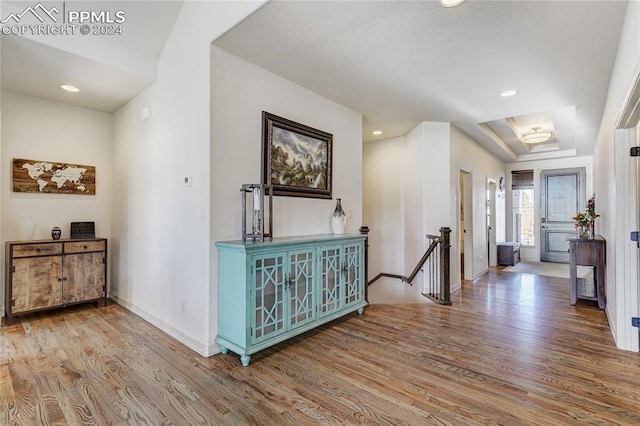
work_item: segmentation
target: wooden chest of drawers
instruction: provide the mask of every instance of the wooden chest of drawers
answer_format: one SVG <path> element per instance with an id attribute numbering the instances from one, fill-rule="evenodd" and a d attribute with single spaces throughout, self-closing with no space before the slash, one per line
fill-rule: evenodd
<path id="1" fill-rule="evenodd" d="M 107 291 L 106 287 L 107 269 L 107 240 L 99 238 L 94 239 L 72 240 L 15 241 L 6 243 L 5 286 L 5 312 L 7 325 L 13 323 L 17 315 L 85 302 L 97 302 L 100 307 L 106 303 Z"/>

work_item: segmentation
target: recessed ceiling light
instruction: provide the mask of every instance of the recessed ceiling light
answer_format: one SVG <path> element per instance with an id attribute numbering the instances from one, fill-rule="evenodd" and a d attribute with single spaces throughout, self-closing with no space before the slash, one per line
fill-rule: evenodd
<path id="1" fill-rule="evenodd" d="M 518 91 L 516 90 L 507 90 L 500 93 L 500 96 L 505 97 L 509 97 L 514 95 L 518 93 Z"/>
<path id="2" fill-rule="evenodd" d="M 62 84 L 64 85 L 60 85 L 60 88 L 63 90 L 70 92 L 79 92 L 80 90 L 80 89 L 72 85 Z"/>
<path id="3" fill-rule="evenodd" d="M 446 7 L 448 8 L 457 6 L 464 2 L 464 0 L 440 0 L 440 3 L 442 7 Z"/>
<path id="4" fill-rule="evenodd" d="M 374 135 L 381 135 L 382 133 L 382 131 L 380 130 L 376 130 L 371 133 Z"/>

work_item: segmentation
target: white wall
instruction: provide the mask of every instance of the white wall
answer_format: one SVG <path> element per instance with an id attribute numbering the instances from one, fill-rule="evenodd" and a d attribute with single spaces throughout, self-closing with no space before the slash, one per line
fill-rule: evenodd
<path id="1" fill-rule="evenodd" d="M 586 171 L 586 199 L 590 198 L 594 192 L 593 187 L 593 177 L 592 156 L 581 156 L 556 159 L 531 161 L 507 164 L 506 191 L 507 221 L 507 239 L 510 241 L 515 241 L 513 234 L 512 195 L 511 190 L 511 172 L 515 170 L 533 170 L 534 174 L 534 188 L 535 200 L 534 223 L 536 231 L 535 238 L 536 246 L 521 246 L 521 258 L 527 260 L 540 261 L 540 237 L 539 233 L 540 227 L 540 171 L 547 170 L 570 168 L 585 167 Z M 596 192 L 596 206 L 599 211 L 601 204 L 601 196 L 606 197 L 606 194 L 600 194 Z M 601 224 L 600 219 L 596 223 L 596 232 L 600 235 Z"/>
<path id="2" fill-rule="evenodd" d="M 274 197 L 273 204 L 274 223 L 273 230 L 275 237 L 331 233 L 330 219 L 336 204 L 335 198 L 341 198 L 343 208 L 349 217 L 346 232 L 355 234 L 362 225 L 362 118 L 360 114 L 215 47 L 211 47 L 212 127 L 211 161 L 212 165 L 211 176 L 212 205 L 211 212 L 211 242 L 241 239 L 241 198 L 239 190 L 242 184 L 261 182 L 262 114 L 263 110 L 308 126 L 333 134 L 333 167 L 332 200 L 295 197 Z M 211 274 L 213 285 L 211 312 L 217 312 L 217 250 L 213 248 Z M 211 318 L 211 340 L 217 335 L 217 314 Z"/>
<path id="3" fill-rule="evenodd" d="M 114 176 L 113 225 L 112 254 L 114 267 L 111 294 L 118 302 L 203 355 L 210 355 L 214 350 L 212 338 L 217 311 L 212 302 L 216 290 L 211 281 L 212 243 L 210 239 L 211 169 L 217 167 L 210 162 L 211 126 L 210 43 L 258 7 L 260 2 L 185 2 L 158 62 L 158 78 L 155 83 L 114 114 L 113 172 Z M 150 108 L 151 116 L 147 121 L 140 121 L 144 107 Z M 192 186 L 184 186 L 185 176 L 192 176 Z"/>
<path id="4" fill-rule="evenodd" d="M 460 261 L 460 243 L 461 233 L 459 217 L 460 213 L 459 208 L 460 202 L 458 198 L 460 182 L 459 177 L 460 168 L 472 174 L 472 203 L 471 210 L 473 226 L 472 238 L 472 254 L 465 253 L 465 257 L 471 255 L 473 259 L 471 276 L 475 278 L 488 271 L 487 232 L 486 208 L 487 204 L 487 180 L 491 178 L 498 182 L 505 174 L 505 163 L 488 152 L 470 137 L 455 126 L 451 126 L 450 182 L 447 187 L 451 195 L 449 200 L 450 221 L 452 225 L 451 274 L 452 292 L 461 286 Z M 502 227 L 505 225 L 496 220 L 496 227 Z M 500 207 L 501 203 L 496 203 L 496 210 Z M 496 219 L 501 216 L 496 214 Z"/>
<path id="5" fill-rule="evenodd" d="M 336 204 L 335 198 L 341 198 L 343 208 L 349 217 L 347 233 L 357 233 L 362 223 L 362 115 L 305 89 L 216 47 L 212 47 L 212 190 L 214 199 L 212 209 L 212 235 L 215 241 L 241 238 L 241 199 L 239 189 L 243 183 L 257 183 L 261 182 L 262 111 L 266 111 L 329 133 L 333 134 L 333 175 L 332 200 L 297 197 L 274 197 L 274 233 L 276 237 L 282 236 L 324 234 L 331 232 L 330 219 Z"/>
<path id="6" fill-rule="evenodd" d="M 96 236 L 109 238 L 111 234 L 111 215 L 112 189 L 111 160 L 112 117 L 108 114 L 6 91 L 2 91 L 1 101 L 2 117 L 2 147 L 0 156 L 3 160 L 3 171 L 1 179 L 2 197 L 2 210 L 1 233 L 3 240 L 18 240 L 17 226 L 23 216 L 31 216 L 36 223 L 35 239 L 51 239 L 51 229 L 55 226 L 61 227 L 63 238 L 68 238 L 71 221 L 96 221 Z M 87 195 L 32 193 L 16 193 L 12 191 L 12 158 L 20 158 L 96 166 L 96 195 Z M 4 296 L 4 284 L 1 284 L 0 301 Z M 4 314 L 4 301 L 1 309 Z"/>
<path id="7" fill-rule="evenodd" d="M 404 270 L 401 274 L 406 276 L 411 272 L 424 252 L 425 240 L 423 225 L 423 201 L 424 193 L 423 189 L 425 174 L 430 172 L 423 168 L 425 136 L 425 128 L 424 123 L 420 123 L 405 136 L 403 167 L 404 179 Z M 424 279 L 420 273 L 414 281 L 414 285 Z"/>
<path id="8" fill-rule="evenodd" d="M 486 212 L 487 178 L 497 181 L 505 175 L 505 164 L 483 148 L 467 135 L 448 123 L 423 122 L 402 138 L 366 143 L 364 147 L 364 165 L 365 221 L 370 227 L 373 238 L 370 247 L 370 278 L 381 272 L 407 274 L 413 269 L 426 248 L 425 234 L 438 234 L 440 227 L 449 225 L 452 229 L 451 276 L 453 292 L 460 286 L 459 203 L 458 199 L 459 173 L 460 167 L 473 173 L 473 207 L 474 232 L 472 236 L 474 249 L 473 275 L 477 276 L 487 271 Z M 423 277 L 421 273 L 416 279 L 417 288 L 421 288 Z M 497 208 L 504 207 L 504 203 L 497 202 Z M 504 223 L 498 224 L 504 233 Z M 380 243 L 375 244 L 375 238 L 381 238 Z M 404 238 L 400 238 L 399 232 L 404 232 Z M 399 197 L 400 187 L 404 195 Z M 400 252 L 404 254 L 404 259 L 399 257 Z M 503 213 L 497 217 L 505 218 Z"/>
<path id="9" fill-rule="evenodd" d="M 616 236 L 618 227 L 616 222 L 617 206 L 624 205 L 616 187 L 614 154 L 615 150 L 614 131 L 619 114 L 623 106 L 626 95 L 632 84 L 640 66 L 640 2 L 629 1 L 615 63 L 612 74 L 603 115 L 593 155 L 594 189 L 597 195 L 597 208 L 602 217 L 598 219 L 599 231 L 607 241 L 607 316 L 618 348 L 638 351 L 638 330 L 630 326 L 630 316 L 638 314 L 638 300 L 629 300 L 628 295 L 637 283 L 624 281 L 618 278 L 624 276 L 624 271 L 616 271 L 616 245 L 621 243 Z M 625 239 L 629 236 L 621 236 Z"/>
<path id="10" fill-rule="evenodd" d="M 365 224 L 371 228 L 369 279 L 381 272 L 409 275 L 428 247 L 425 234 L 439 235 L 440 227 L 449 226 L 449 187 L 447 183 L 449 176 L 449 123 L 421 122 L 404 137 L 365 143 L 364 148 L 364 163 Z M 424 285 L 423 273 L 419 273 L 413 281 L 413 288 L 417 292 L 422 292 Z M 398 287 L 401 294 L 405 287 Z"/>
<path id="11" fill-rule="evenodd" d="M 404 259 L 404 213 L 405 209 L 404 196 L 404 137 L 389 139 L 364 143 L 363 154 L 363 223 L 370 228 L 369 239 L 369 280 L 382 272 L 400 274 L 406 274 Z"/>
<path id="12" fill-rule="evenodd" d="M 447 184 L 450 174 L 449 169 L 450 143 L 450 123 L 422 122 L 405 136 L 405 160 L 404 171 L 405 189 L 404 193 L 405 205 L 404 217 L 405 227 L 405 275 L 410 273 L 421 258 L 428 247 L 425 234 L 439 235 L 439 228 L 450 226 L 449 205 L 449 188 Z M 419 272 L 414 281 L 414 285 L 421 290 L 426 283 L 423 274 Z"/>

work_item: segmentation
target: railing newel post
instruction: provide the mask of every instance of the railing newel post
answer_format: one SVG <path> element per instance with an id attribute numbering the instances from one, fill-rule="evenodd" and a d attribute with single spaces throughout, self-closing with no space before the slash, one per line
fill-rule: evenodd
<path id="1" fill-rule="evenodd" d="M 440 230 L 441 235 L 440 250 L 440 296 L 439 303 L 443 305 L 451 305 L 450 294 L 450 237 L 451 229 L 448 227 L 441 227 Z"/>
<path id="2" fill-rule="evenodd" d="M 368 233 L 369 235 L 369 230 L 368 226 L 362 225 L 359 229 L 360 234 L 366 235 L 364 246 L 364 272 L 365 294 L 365 300 L 368 304 L 368 287 L 369 283 L 368 278 L 368 267 L 369 259 L 368 261 L 369 244 Z"/>

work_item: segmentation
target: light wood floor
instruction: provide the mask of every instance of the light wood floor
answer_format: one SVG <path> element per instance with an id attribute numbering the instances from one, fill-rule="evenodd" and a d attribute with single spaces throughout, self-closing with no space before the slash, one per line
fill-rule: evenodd
<path id="1" fill-rule="evenodd" d="M 568 280 L 494 270 L 476 283 L 466 283 L 461 294 L 454 294 L 451 308 L 432 304 L 370 306 L 362 317 L 354 314 L 255 355 L 248 368 L 241 367 L 238 355 L 229 354 L 204 359 L 114 303 L 101 309 L 89 306 L 23 318 L 18 324 L 0 329 L 0 425 L 62 424 L 147 424 L 151 425 L 242 424 L 370 424 L 416 425 L 429 424 L 489 425 L 640 424 L 640 355 L 615 349 L 604 312 L 589 304 L 569 305 Z"/>

